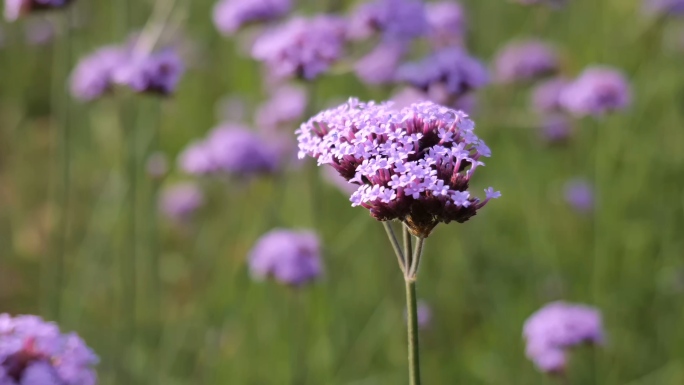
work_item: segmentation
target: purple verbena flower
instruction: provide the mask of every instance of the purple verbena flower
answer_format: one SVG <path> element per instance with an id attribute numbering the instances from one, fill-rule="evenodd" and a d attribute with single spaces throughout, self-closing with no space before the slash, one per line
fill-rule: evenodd
<path id="1" fill-rule="evenodd" d="M 406 52 L 407 46 L 401 42 L 385 42 L 378 45 L 369 53 L 357 61 L 354 67 L 355 74 L 364 82 L 371 85 L 391 83 L 395 80 L 395 74 L 399 64 Z"/>
<path id="2" fill-rule="evenodd" d="M 303 124 L 296 132 L 299 143 L 299 157 L 311 156 L 317 159 L 319 165 L 328 164 L 337 170 L 343 178 L 360 186 L 350 199 L 352 206 L 362 206 L 369 209 L 371 216 L 381 221 L 397 219 L 403 221 L 416 236 L 426 238 L 438 223 L 465 222 L 490 200 L 501 195 L 491 188 L 487 189 L 484 201 L 472 196 L 468 190 L 469 181 L 476 168 L 483 165 L 481 158 L 491 156 L 490 148 L 474 134 L 474 124 L 465 113 L 430 102 L 415 103 L 399 110 L 393 108 L 392 103 L 361 102 L 353 98 L 341 106 L 321 112 Z"/>
<path id="3" fill-rule="evenodd" d="M 610 112 L 627 108 L 631 103 L 631 91 L 630 86 L 625 77 L 621 72 L 612 68 L 603 66 L 594 66 L 586 69 L 573 81 L 564 88 L 560 96 L 561 106 L 570 113 L 577 116 L 601 116 Z"/>
<path id="4" fill-rule="evenodd" d="M 354 9 L 350 17 L 347 35 L 351 40 L 361 40 L 366 39 L 377 33 L 381 33 L 384 40 L 395 40 L 404 41 L 423 36 L 428 30 L 428 26 L 424 6 L 421 0 L 375 0 L 370 2 L 362 3 Z"/>
<path id="5" fill-rule="evenodd" d="M 270 99 L 263 103 L 257 110 L 255 120 L 259 128 L 276 128 L 288 125 L 300 120 L 305 111 L 308 101 L 308 97 L 305 89 L 301 87 L 290 85 L 284 85 L 275 89 L 271 95 Z"/>
<path id="6" fill-rule="evenodd" d="M 566 365 L 566 350 L 582 344 L 602 344 L 604 339 L 603 332 L 602 318 L 598 309 L 589 306 L 558 301 L 546 305 L 528 318 L 523 328 L 523 336 L 527 342 L 526 354 L 537 366 L 542 371 L 552 373 L 562 373 Z"/>
<path id="7" fill-rule="evenodd" d="M 398 80 L 405 82 L 427 93 L 432 86 L 443 86 L 446 92 L 453 98 L 457 98 L 471 91 L 482 87 L 488 83 L 488 75 L 486 67 L 478 60 L 469 55 L 463 49 L 456 47 L 441 49 L 417 62 L 407 63 L 399 68 L 397 76 Z"/>
<path id="8" fill-rule="evenodd" d="M 0 384 L 5 385 L 96 385 L 97 377 L 93 368 L 99 361 L 98 357 L 87 347 L 82 339 L 74 333 L 62 334 L 56 324 L 45 321 L 39 317 L 30 315 L 21 315 L 13 317 L 7 314 L 0 314 Z"/>
<path id="9" fill-rule="evenodd" d="M 5 0 L 5 7 L 4 9 L 5 19 L 9 21 L 14 21 L 27 14 L 39 11 L 49 10 L 62 8 L 68 5 L 73 0 Z"/>
<path id="10" fill-rule="evenodd" d="M 528 81 L 551 74 L 557 71 L 558 67 L 558 59 L 555 50 L 549 45 L 541 41 L 534 39 L 522 41 L 515 41 L 505 46 L 497 55 L 495 59 L 495 76 L 498 82 L 507 83 Z"/>
<path id="11" fill-rule="evenodd" d="M 214 174 L 225 174 L 246 177 L 261 174 L 274 172 L 279 167 L 279 156 L 270 143 L 266 142 L 256 133 L 240 125 L 227 123 L 212 130 L 204 140 L 190 144 L 179 157 L 179 162 L 182 169 L 189 174 L 201 175 Z"/>
<path id="12" fill-rule="evenodd" d="M 567 116 L 560 114 L 552 114 L 542 117 L 541 134 L 543 139 L 550 144 L 563 142 L 568 139 L 572 130 L 571 121 Z"/>
<path id="13" fill-rule="evenodd" d="M 216 27 L 224 36 L 232 35 L 244 26 L 251 23 L 269 21 L 282 17 L 290 11 L 291 5 L 291 0 L 219 0 L 216 4 L 213 10 L 213 20 Z"/>
<path id="14" fill-rule="evenodd" d="M 335 16 L 325 15 L 320 15 L 312 18 L 295 17 L 265 32 L 256 39 L 252 48 L 252 55 L 254 59 L 264 62 L 275 78 L 280 79 L 288 77 L 296 77 L 311 80 L 324 72 L 341 57 L 344 51 L 344 44 L 345 26 L 343 20 Z"/>
<path id="15" fill-rule="evenodd" d="M 532 108 L 539 113 L 554 113 L 562 110 L 562 106 L 560 101 L 560 97 L 563 91 L 569 82 L 567 79 L 561 77 L 557 77 L 545 81 L 536 86 L 532 91 L 531 101 L 532 103 Z"/>
<path id="16" fill-rule="evenodd" d="M 153 52 L 148 54 L 132 54 L 127 61 L 123 63 L 115 69 L 112 75 L 113 81 L 117 84 L 124 85 L 138 93 L 151 93 L 161 95 L 168 95 L 173 93 L 182 76 L 184 69 L 183 61 L 174 49 L 165 49 L 157 52 Z"/>
<path id="17" fill-rule="evenodd" d="M 163 189 L 160 196 L 159 205 L 160 211 L 169 218 L 178 221 L 183 221 L 189 219 L 204 203 L 204 195 L 201 189 L 196 183 L 190 182 L 178 182 Z"/>
<path id="18" fill-rule="evenodd" d="M 460 3 L 449 1 L 439 1 L 441 2 L 429 3 L 426 4 L 426 16 L 429 27 L 429 37 L 433 44 L 440 47 L 455 45 L 462 45 L 466 29 L 466 20 L 463 8 Z"/>
<path id="19" fill-rule="evenodd" d="M 657 15 L 670 15 L 677 16 L 684 15 L 684 0 L 644 0 L 643 7 L 645 12 L 650 14 Z"/>
<path id="20" fill-rule="evenodd" d="M 71 92 L 74 97 L 83 101 L 88 101 L 96 99 L 111 90 L 113 83 L 112 77 L 115 70 L 124 64 L 128 59 L 129 53 L 126 49 L 116 46 L 106 46 L 99 49 L 82 59 L 77 65 L 70 76 L 70 88 Z"/>
<path id="21" fill-rule="evenodd" d="M 320 253 L 319 237 L 311 231 L 298 231 L 283 229 L 274 229 L 263 235 L 252 249 L 248 258 L 250 271 L 256 279 L 271 278 L 280 283 L 292 286 L 301 286 L 317 279 L 323 274 L 323 268 Z"/>
<path id="22" fill-rule="evenodd" d="M 594 193 L 592 185 L 587 181 L 581 178 L 577 178 L 568 181 L 565 185 L 565 200 L 576 210 L 580 212 L 591 212 L 594 207 Z"/>

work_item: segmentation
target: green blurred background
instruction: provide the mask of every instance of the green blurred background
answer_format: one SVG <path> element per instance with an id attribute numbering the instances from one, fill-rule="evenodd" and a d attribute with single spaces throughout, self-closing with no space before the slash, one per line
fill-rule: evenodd
<path id="1" fill-rule="evenodd" d="M 245 99 L 248 119 L 255 105 L 266 96 L 259 66 L 243 55 L 240 42 L 220 37 L 210 19 L 213 0 L 177 0 L 172 20 L 191 44 L 191 65 L 176 95 L 168 100 L 122 95 L 85 105 L 72 101 L 64 82 L 78 58 L 104 44 L 120 42 L 145 24 L 156 2 L 113 1 L 77 1 L 69 12 L 48 16 L 58 25 L 75 24 L 70 33 L 44 45 L 23 44 L 26 20 L 3 26 L 5 44 L 0 50 L 0 312 L 39 314 L 81 334 L 103 359 L 98 369 L 102 384 L 257 384 L 402 384 L 407 382 L 403 280 L 381 225 L 360 208 L 352 208 L 343 193 L 321 181 L 313 165 L 249 183 L 204 183 L 208 201 L 191 223 L 179 227 L 157 214 L 158 188 L 184 178 L 172 160 L 189 141 L 203 135 L 218 122 L 216 105 L 225 95 Z M 546 302 L 558 299 L 593 304 L 603 311 L 608 343 L 603 348 L 579 350 L 572 355 L 568 384 L 684 384 L 684 177 L 684 28 L 684 22 L 643 17 L 639 0 L 571 0 L 563 11 L 525 7 L 499 0 L 461 0 L 468 13 L 468 46 L 474 54 L 488 61 L 512 38 L 538 36 L 558 44 L 564 72 L 573 75 L 589 64 L 608 64 L 624 70 L 632 83 L 636 103 L 628 110 L 613 116 L 575 121 L 573 138 L 566 146 L 548 147 L 539 138 L 536 117 L 529 111 L 527 87 L 491 86 L 481 91 L 474 120 L 494 155 L 475 176 L 475 190 L 491 185 L 504 194 L 466 224 L 440 225 L 428 240 L 419 279 L 419 296 L 433 308 L 433 325 L 420 333 L 424 384 L 552 384 L 524 357 L 523 321 Z M 251 280 L 244 261 L 256 238 L 273 227 L 313 227 L 323 239 L 326 276 L 321 282 L 300 291 Z M 313 84 L 313 111 L 351 95 L 385 100 L 392 91 L 362 85 L 353 74 L 340 71 Z M 563 183 L 578 176 L 595 180 L 597 211 L 586 216 L 573 211 L 563 200 Z M 155 180 L 144 173 L 147 156 L 160 150 L 170 157 L 172 169 L 166 180 Z M 298 4 L 298 12 L 313 13 L 334 5 L 344 10 L 348 4 Z"/>

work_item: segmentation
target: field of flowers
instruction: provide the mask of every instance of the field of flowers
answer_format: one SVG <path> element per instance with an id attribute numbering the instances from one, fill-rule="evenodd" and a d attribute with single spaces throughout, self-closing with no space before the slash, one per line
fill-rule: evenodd
<path id="1" fill-rule="evenodd" d="M 684 385 L 684 0 L 190 0 L 5 0 L 0 38 L 0 385 L 200 385 L 204 384 L 289 385 L 481 384 L 636 385 Z"/>

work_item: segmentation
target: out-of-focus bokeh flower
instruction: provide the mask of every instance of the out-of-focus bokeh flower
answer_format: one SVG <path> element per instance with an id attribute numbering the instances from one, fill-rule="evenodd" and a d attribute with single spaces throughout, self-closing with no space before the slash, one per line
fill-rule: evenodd
<path id="1" fill-rule="evenodd" d="M 298 86 L 288 84 L 277 87 L 272 93 L 271 97 L 257 108 L 255 119 L 257 126 L 261 129 L 267 129 L 278 128 L 290 125 L 301 120 L 308 102 L 308 97 L 305 89 Z"/>
<path id="2" fill-rule="evenodd" d="M 149 156 L 146 162 L 146 168 L 147 174 L 151 177 L 155 179 L 161 179 L 167 174 L 169 166 L 167 157 L 164 153 L 160 152 L 155 152 Z"/>
<path id="3" fill-rule="evenodd" d="M 97 376 L 93 368 L 100 360 L 76 333 L 62 334 L 56 324 L 45 321 L 39 317 L 30 315 L 21 315 L 13 317 L 8 314 L 0 314 L 0 384 L 7 385 L 95 385 L 97 381 Z"/>
<path id="4" fill-rule="evenodd" d="M 601 313 L 596 308 L 584 305 L 557 301 L 548 304 L 530 316 L 523 327 L 523 336 L 527 342 L 526 354 L 541 371 L 551 373 L 561 373 L 565 370 L 567 358 L 566 353 L 567 349 L 583 344 L 603 344 L 604 334 Z"/>
<path id="5" fill-rule="evenodd" d="M 338 188 L 343 194 L 350 195 L 354 193 L 358 188 L 357 184 L 350 183 L 337 172 L 334 168 L 330 167 L 322 167 L 321 172 L 322 178 L 331 185 Z"/>
<path id="6" fill-rule="evenodd" d="M 489 79 L 487 70 L 483 63 L 471 56 L 461 48 L 453 47 L 440 50 L 419 61 L 405 64 L 398 69 L 397 77 L 399 81 L 405 82 L 418 89 L 427 92 L 434 86 L 442 86 L 448 95 L 455 99 L 464 95 L 470 91 L 483 87 L 488 83 Z"/>
<path id="7" fill-rule="evenodd" d="M 55 29 L 53 24 L 50 20 L 43 18 L 31 18 L 26 21 L 24 31 L 26 42 L 30 45 L 43 45 L 53 42 L 55 35 Z"/>
<path id="8" fill-rule="evenodd" d="M 245 25 L 252 23 L 269 21 L 277 19 L 287 14 L 291 8 L 291 0 L 220 0 L 216 4 L 213 10 L 213 20 L 216 27 L 224 36 L 232 35 Z"/>
<path id="9" fill-rule="evenodd" d="M 488 188 L 484 201 L 472 196 L 468 190 L 469 181 L 478 166 L 485 165 L 480 159 L 491 155 L 489 148 L 474 133 L 474 124 L 465 113 L 430 102 L 415 103 L 399 110 L 392 107 L 392 103 L 364 103 L 351 98 L 346 104 L 321 112 L 303 124 L 297 131 L 301 159 L 306 156 L 316 157 L 319 165 L 328 164 L 337 170 L 343 178 L 360 186 L 350 199 L 352 205 L 367 208 L 375 219 L 382 221 L 397 219 L 403 221 L 415 236 L 427 237 L 438 223 L 465 222 L 491 199 L 500 197 L 500 193 Z"/>
<path id="10" fill-rule="evenodd" d="M 250 271 L 255 278 L 260 280 L 270 278 L 282 284 L 293 286 L 301 286 L 312 282 L 321 276 L 323 272 L 323 268 L 320 253 L 320 246 L 318 237 L 313 231 L 299 231 L 284 229 L 275 229 L 263 235 L 252 249 L 248 258 Z"/>
<path id="11" fill-rule="evenodd" d="M 594 190 L 592 185 L 587 180 L 580 178 L 574 178 L 565 183 L 564 194 L 566 202 L 572 206 L 576 210 L 582 212 L 591 212 L 594 207 Z"/>
<path id="12" fill-rule="evenodd" d="M 161 192 L 159 203 L 159 208 L 162 213 L 169 218 L 178 221 L 184 221 L 190 218 L 204 203 L 204 195 L 200 187 L 195 182 L 178 182 L 164 188 Z"/>
<path id="13" fill-rule="evenodd" d="M 550 114 L 542 117 L 541 124 L 541 135 L 544 140 L 549 143 L 559 143 L 568 139 L 572 131 L 572 127 L 571 120 L 566 116 L 562 114 Z"/>
<path id="14" fill-rule="evenodd" d="M 417 0 L 373 0 L 375 1 L 361 3 L 353 10 L 349 18 L 349 23 L 347 35 L 351 40 L 361 40 L 366 39 L 377 33 L 381 34 L 383 40 L 398 41 L 405 41 L 422 36 L 428 31 L 424 2 Z"/>
<path id="15" fill-rule="evenodd" d="M 385 42 L 378 45 L 369 53 L 360 59 L 355 63 L 354 70 L 357 76 L 364 82 L 371 85 L 392 83 L 396 78 L 395 74 L 400 62 L 406 53 L 406 45 L 401 42 Z"/>
<path id="16" fill-rule="evenodd" d="M 427 93 L 414 88 L 408 87 L 401 89 L 393 95 L 390 99 L 394 104 L 396 108 L 402 108 L 414 103 L 425 101 L 430 101 L 450 107 L 471 114 L 475 112 L 478 103 L 476 95 L 471 93 L 461 96 L 454 101 L 443 86 L 438 85 L 430 88 Z"/>
<path id="17" fill-rule="evenodd" d="M 507 83 L 528 81 L 554 73 L 558 68 L 558 59 L 555 50 L 548 44 L 536 39 L 521 41 L 514 41 L 502 48 L 495 58 L 495 76 L 496 80 L 503 83 Z"/>
<path id="18" fill-rule="evenodd" d="M 586 69 L 574 80 L 565 87 L 561 93 L 560 98 L 561 106 L 570 113 L 577 116 L 601 116 L 613 111 L 625 109 L 631 104 L 632 96 L 630 85 L 622 72 L 613 68 L 604 66 L 593 66 Z"/>
<path id="19" fill-rule="evenodd" d="M 684 15 L 684 0 L 643 0 L 643 7 L 645 12 L 650 14 L 657 15 L 675 15 L 677 16 Z"/>
<path id="20" fill-rule="evenodd" d="M 429 37 L 433 44 L 441 47 L 455 45 L 461 45 L 464 40 L 467 26 L 465 13 L 461 4 L 453 1 L 441 1 L 426 4 L 426 16 L 429 27 Z"/>
<path id="21" fill-rule="evenodd" d="M 62 8 L 68 5 L 73 0 L 5 0 L 4 14 L 7 21 L 14 21 L 23 16 L 38 11 L 42 11 Z"/>
<path id="22" fill-rule="evenodd" d="M 432 311 L 430 307 L 426 302 L 422 300 L 417 300 L 417 323 L 419 329 L 428 329 L 432 322 Z M 406 308 L 404 312 L 404 318 L 406 322 L 407 314 Z"/>
<path id="23" fill-rule="evenodd" d="M 70 86 L 71 92 L 74 97 L 83 101 L 93 100 L 103 95 L 111 90 L 113 83 L 113 75 L 114 71 L 124 64 L 129 58 L 130 53 L 126 49 L 116 46 L 106 46 L 97 50 L 91 54 L 80 60 L 70 76 Z"/>
<path id="24" fill-rule="evenodd" d="M 342 18 L 329 15 L 320 15 L 312 18 L 295 17 L 266 31 L 256 39 L 252 48 L 252 54 L 253 58 L 264 63 L 274 78 L 279 79 L 290 77 L 296 77 L 311 80 L 328 70 L 330 66 L 344 54 L 345 34 L 345 24 Z"/>
<path id="25" fill-rule="evenodd" d="M 175 50 L 171 49 L 164 49 L 159 51 L 143 54 L 131 54 L 126 61 L 114 69 L 112 76 L 114 83 L 126 86 L 138 93 L 151 93 L 165 96 L 172 94 L 175 90 L 184 72 L 184 65 L 182 60 Z"/>
<path id="26" fill-rule="evenodd" d="M 569 82 L 567 79 L 561 77 L 557 77 L 544 81 L 532 89 L 531 100 L 532 108 L 539 113 L 553 113 L 561 111 L 563 107 L 562 107 L 560 99 L 561 94 Z"/>

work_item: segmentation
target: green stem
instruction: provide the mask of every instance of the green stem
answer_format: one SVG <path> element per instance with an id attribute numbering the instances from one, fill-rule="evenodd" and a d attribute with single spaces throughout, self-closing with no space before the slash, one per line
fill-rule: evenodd
<path id="1" fill-rule="evenodd" d="M 424 242 L 425 238 L 420 237 L 416 237 L 417 239 L 415 246 L 415 249 L 413 253 L 413 259 L 409 270 L 408 277 L 414 280 L 416 279 L 421 257 L 422 257 Z"/>
<path id="2" fill-rule="evenodd" d="M 406 290 L 407 316 L 408 330 L 408 349 L 409 371 L 409 385 L 420 385 L 419 349 L 418 328 L 417 302 L 416 297 L 416 281 L 408 278 L 405 280 Z"/>
<path id="3" fill-rule="evenodd" d="M 411 235 L 408 228 L 404 225 L 402 225 L 403 231 L 403 242 L 404 246 L 405 264 L 405 277 L 407 277 L 406 273 L 407 274 L 412 264 L 413 259 L 412 254 L 411 239 Z"/>
<path id="4" fill-rule="evenodd" d="M 385 229 L 398 261 L 400 268 L 405 275 L 406 273 L 406 267 L 407 269 L 405 258 L 390 222 L 388 221 L 382 221 L 383 225 Z"/>

